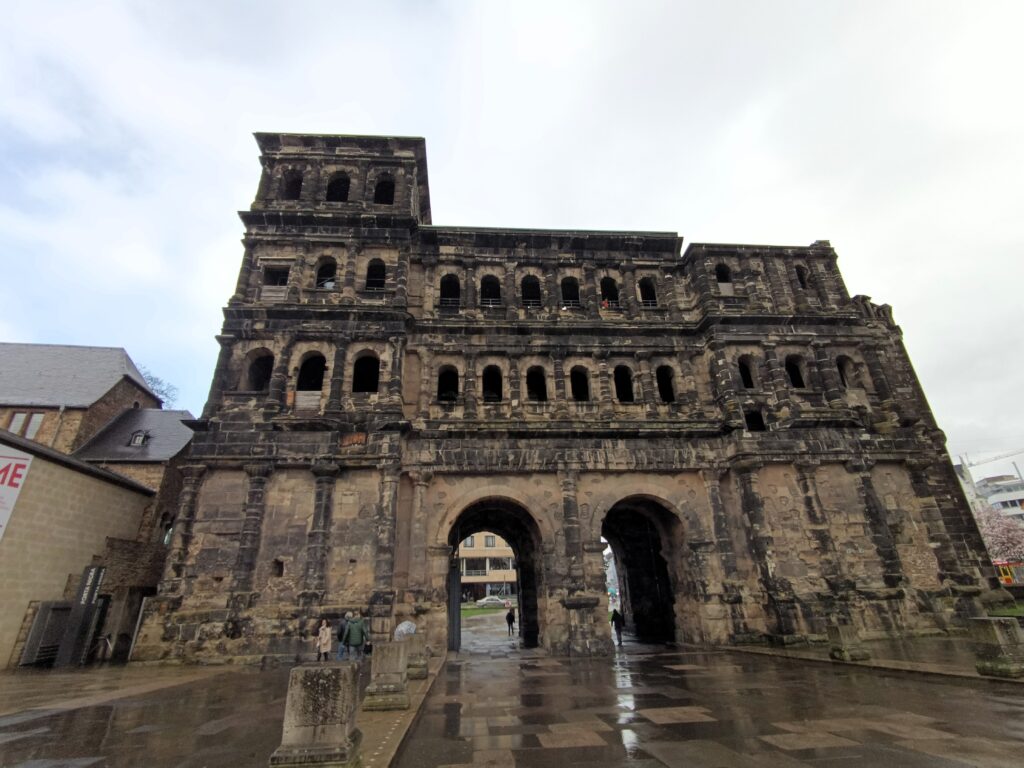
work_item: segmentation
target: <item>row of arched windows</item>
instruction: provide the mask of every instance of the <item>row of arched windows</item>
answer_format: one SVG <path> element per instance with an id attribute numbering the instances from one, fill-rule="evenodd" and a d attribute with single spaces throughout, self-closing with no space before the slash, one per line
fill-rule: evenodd
<path id="1" fill-rule="evenodd" d="M 329 179 L 326 187 L 325 202 L 349 202 L 351 183 L 349 175 L 342 170 L 333 174 Z M 304 172 L 298 169 L 291 169 L 284 172 L 281 179 L 280 190 L 280 199 L 288 201 L 296 201 L 301 198 L 304 182 Z M 378 178 L 374 187 L 373 203 L 380 205 L 393 205 L 395 196 L 395 180 L 390 174 L 384 174 Z"/>
<path id="2" fill-rule="evenodd" d="M 274 366 L 274 356 L 269 350 L 261 349 L 249 354 L 247 369 L 239 388 L 259 392 L 268 390 Z M 351 392 L 356 393 L 372 393 L 380 391 L 380 360 L 374 353 L 366 352 L 354 360 Z M 299 368 L 295 389 L 300 392 L 317 392 L 322 390 L 327 366 L 324 355 L 314 353 L 305 358 Z M 488 365 L 482 370 L 481 381 L 482 400 L 486 403 L 497 403 L 505 400 L 505 376 L 498 365 Z M 436 394 L 438 402 L 453 402 L 458 399 L 461 389 L 459 372 L 454 365 L 442 365 L 438 372 Z M 534 402 L 549 401 L 548 373 L 542 365 L 528 367 L 525 378 L 526 400 Z M 569 372 L 569 395 L 575 402 L 588 402 L 592 400 L 591 371 L 583 365 L 576 365 Z M 636 401 L 633 370 L 627 365 L 616 365 L 613 370 L 612 378 L 616 400 L 622 403 L 632 403 Z M 669 365 L 661 365 L 654 371 L 659 400 L 664 403 L 675 402 L 674 371 Z"/>
<path id="3" fill-rule="evenodd" d="M 784 361 L 784 369 L 789 386 L 795 389 L 807 389 L 806 364 L 802 355 L 792 354 L 786 357 Z M 856 365 L 850 357 L 845 355 L 840 355 L 835 361 L 838 383 L 843 390 L 862 386 Z M 759 361 L 751 355 L 743 355 L 737 362 L 741 386 L 745 389 L 755 389 L 760 386 L 759 375 Z"/>
<path id="4" fill-rule="evenodd" d="M 729 266 L 723 263 L 718 263 L 715 267 L 714 272 L 716 281 L 720 286 L 733 284 L 732 272 Z M 806 266 L 799 264 L 794 267 L 797 283 L 801 289 L 806 290 L 811 287 L 810 274 Z"/>
<path id="5" fill-rule="evenodd" d="M 441 277 L 440 284 L 439 306 L 448 309 L 461 307 L 462 297 L 461 281 L 457 275 L 449 273 Z M 481 305 L 485 307 L 501 306 L 503 302 L 501 281 L 495 275 L 487 275 L 481 278 L 479 296 Z M 559 282 L 560 305 L 564 310 L 582 307 L 580 284 L 576 277 L 565 277 Z M 542 303 L 542 292 L 540 278 L 535 275 L 526 275 L 520 282 L 520 296 L 523 307 L 540 307 Z M 601 308 L 618 308 L 620 300 L 619 287 L 613 277 L 603 277 L 599 283 Z M 646 307 L 656 307 L 658 303 L 655 282 L 652 277 L 643 277 L 637 283 L 641 304 Z"/>

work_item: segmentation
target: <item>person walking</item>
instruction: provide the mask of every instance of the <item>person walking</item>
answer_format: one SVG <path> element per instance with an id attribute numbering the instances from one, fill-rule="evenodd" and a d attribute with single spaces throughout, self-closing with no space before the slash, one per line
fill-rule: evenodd
<path id="1" fill-rule="evenodd" d="M 610 620 L 616 635 L 618 645 L 622 647 L 622 632 L 624 624 L 624 619 L 617 609 L 613 609 Z"/>
<path id="2" fill-rule="evenodd" d="M 329 660 L 329 656 L 332 644 L 332 633 L 330 625 L 326 618 L 322 619 L 318 630 L 316 639 L 317 651 L 317 662 Z"/>
<path id="3" fill-rule="evenodd" d="M 352 612 L 347 612 L 340 620 L 338 626 L 337 637 L 339 641 L 336 658 L 339 661 L 343 661 L 346 654 L 346 646 L 344 640 L 344 635 L 348 619 L 352 618 Z"/>
<path id="4" fill-rule="evenodd" d="M 511 637 L 513 636 L 513 630 L 515 622 L 515 617 L 514 608 L 510 608 L 505 617 L 508 627 L 508 636 Z"/>
<path id="5" fill-rule="evenodd" d="M 347 619 L 347 623 L 343 637 L 343 641 L 347 647 L 347 651 L 350 659 L 358 661 L 362 660 L 363 656 L 363 650 L 366 640 L 366 633 L 364 623 L 358 611 L 352 617 Z"/>

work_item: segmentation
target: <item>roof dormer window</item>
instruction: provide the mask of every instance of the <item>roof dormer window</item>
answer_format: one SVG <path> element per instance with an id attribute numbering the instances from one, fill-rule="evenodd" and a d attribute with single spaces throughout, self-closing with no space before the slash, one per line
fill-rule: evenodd
<path id="1" fill-rule="evenodd" d="M 143 446 L 149 441 L 149 433 L 144 430 L 137 430 L 131 434 L 129 445 L 132 446 Z"/>

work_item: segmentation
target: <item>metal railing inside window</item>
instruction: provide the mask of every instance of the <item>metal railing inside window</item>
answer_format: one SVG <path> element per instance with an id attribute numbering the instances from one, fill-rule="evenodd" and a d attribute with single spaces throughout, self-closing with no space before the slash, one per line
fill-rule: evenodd
<path id="1" fill-rule="evenodd" d="M 656 299 L 643 299 L 641 302 L 643 308 L 655 308 L 659 305 Z"/>
<path id="2" fill-rule="evenodd" d="M 480 301 L 481 306 L 488 307 L 499 307 L 503 304 L 500 298 L 481 298 Z"/>

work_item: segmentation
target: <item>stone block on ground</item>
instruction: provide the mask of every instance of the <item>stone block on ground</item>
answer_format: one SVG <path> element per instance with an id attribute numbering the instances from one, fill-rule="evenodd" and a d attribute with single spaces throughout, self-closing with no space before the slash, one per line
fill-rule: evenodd
<path id="1" fill-rule="evenodd" d="M 426 679 L 428 673 L 427 662 L 427 656 L 426 635 L 422 633 L 416 633 L 406 637 L 404 641 L 407 646 L 407 679 Z"/>
<path id="2" fill-rule="evenodd" d="M 293 766 L 319 766 L 323 768 L 358 768 L 361 764 L 359 753 L 361 733 L 355 726 L 356 712 L 358 705 L 358 665 L 350 662 L 302 665 L 292 669 L 289 680 L 281 744 L 269 759 L 270 766 L 289 768 Z"/>
<path id="3" fill-rule="evenodd" d="M 972 618 L 969 623 L 972 643 L 976 659 L 976 668 L 979 674 L 1002 677 L 1016 678 L 1024 676 L 1024 634 L 1016 618 Z"/>
<path id="4" fill-rule="evenodd" d="M 847 661 L 862 661 L 870 658 L 870 654 L 861 644 L 860 638 L 856 629 L 853 625 L 845 624 L 840 625 L 830 624 L 827 629 L 830 648 L 829 654 L 832 659 Z"/>
<path id="5" fill-rule="evenodd" d="M 371 681 L 366 689 L 363 705 L 363 710 L 389 710 L 408 709 L 410 705 L 407 682 L 408 678 L 408 648 L 406 640 L 390 642 L 375 643 L 371 657 Z"/>

